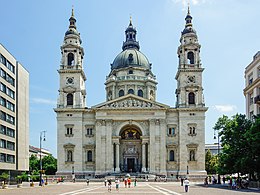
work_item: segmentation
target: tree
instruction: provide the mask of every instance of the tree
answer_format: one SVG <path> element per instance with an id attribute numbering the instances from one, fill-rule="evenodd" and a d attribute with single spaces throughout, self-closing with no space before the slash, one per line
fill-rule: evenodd
<path id="1" fill-rule="evenodd" d="M 48 175 L 54 175 L 56 173 L 57 169 L 57 159 L 56 159 L 51 155 L 47 155 L 49 156 L 45 156 L 42 160 L 43 168 L 45 170 L 45 174 Z"/>
<path id="2" fill-rule="evenodd" d="M 40 162 L 38 158 L 37 159 L 36 155 L 31 155 L 29 159 L 29 167 L 30 171 L 38 171 L 39 170 Z"/>
<path id="3" fill-rule="evenodd" d="M 260 173 L 260 151 L 260 118 L 259 116 L 255 118 L 255 121 L 251 121 L 247 119 L 245 115 L 237 114 L 229 119 L 227 116 L 220 117 L 214 127 L 214 130 L 218 130 L 220 135 L 222 148 L 222 152 L 219 157 L 219 161 L 218 172 L 225 173 L 232 173 L 245 174 L 249 173 L 254 176 L 255 172 L 259 179 Z M 256 179 L 256 176 L 251 178 Z"/>

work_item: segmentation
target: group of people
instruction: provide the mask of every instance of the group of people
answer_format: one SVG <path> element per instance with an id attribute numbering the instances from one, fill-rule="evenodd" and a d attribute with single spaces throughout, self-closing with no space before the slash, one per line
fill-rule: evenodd
<path id="1" fill-rule="evenodd" d="M 126 178 L 123 178 L 122 180 L 124 183 L 126 189 L 127 187 L 130 188 L 131 186 L 132 181 L 130 177 Z M 111 192 L 112 188 L 112 178 L 110 179 L 105 179 L 104 184 L 106 186 L 108 186 L 108 191 Z M 116 178 L 115 181 L 115 186 L 117 191 L 119 191 L 120 182 L 119 178 Z M 135 177 L 134 182 L 134 186 L 135 188 L 137 184 L 137 180 Z"/>

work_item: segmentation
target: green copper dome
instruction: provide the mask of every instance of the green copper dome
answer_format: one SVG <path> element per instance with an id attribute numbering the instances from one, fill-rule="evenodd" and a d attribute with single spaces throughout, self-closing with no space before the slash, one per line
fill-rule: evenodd
<path id="1" fill-rule="evenodd" d="M 113 62 L 111 66 L 111 69 L 115 69 L 128 67 L 132 66 L 133 67 L 141 67 L 146 69 L 150 69 L 150 64 L 146 56 L 135 48 L 128 48 L 117 55 Z"/>

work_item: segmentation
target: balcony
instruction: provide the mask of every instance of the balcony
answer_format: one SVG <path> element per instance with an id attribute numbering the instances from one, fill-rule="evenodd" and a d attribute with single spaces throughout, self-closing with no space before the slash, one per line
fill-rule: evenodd
<path id="1" fill-rule="evenodd" d="M 254 103 L 260 105 L 260 95 L 259 95 L 254 98 Z"/>

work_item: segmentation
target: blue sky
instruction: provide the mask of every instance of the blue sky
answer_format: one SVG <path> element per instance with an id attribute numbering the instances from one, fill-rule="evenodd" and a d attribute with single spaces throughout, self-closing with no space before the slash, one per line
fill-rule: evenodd
<path id="1" fill-rule="evenodd" d="M 121 50 L 122 44 L 125 38 L 124 32 L 129 23 L 130 14 L 133 19 L 133 24 L 137 30 L 137 39 L 141 45 L 141 50 L 148 58 L 152 64 L 152 71 L 157 77 L 158 84 L 157 95 L 157 101 L 175 107 L 175 95 L 176 83 L 175 76 L 178 66 L 177 49 L 181 33 L 184 28 L 187 9 L 187 1 L 181 0 L 79 0 L 46 0 L 42 1 L 32 0 L 1 0 L 1 20 L 0 41 L 30 73 L 30 144 L 39 148 L 39 139 L 40 131 L 46 130 L 46 142 L 43 142 L 43 147 L 49 149 L 56 157 L 56 115 L 53 109 L 56 105 L 59 85 L 59 76 L 57 71 L 59 67 L 61 58 L 60 49 L 65 33 L 68 28 L 72 5 L 74 5 L 77 27 L 82 39 L 85 51 L 84 68 L 87 78 L 86 84 L 87 96 L 87 106 L 89 107 L 105 101 L 105 79 L 110 70 L 110 64 Z M 206 105 L 210 108 L 206 114 L 206 143 L 214 143 L 212 128 L 219 117 L 225 114 L 229 116 L 239 113 L 245 113 L 245 99 L 243 95 L 244 81 L 244 69 L 252 60 L 254 54 L 260 50 L 259 0 L 190 0 L 191 14 L 193 18 L 193 25 L 197 32 L 201 46 L 201 56 L 202 64 L 205 69 L 203 76 L 203 82 Z"/>

